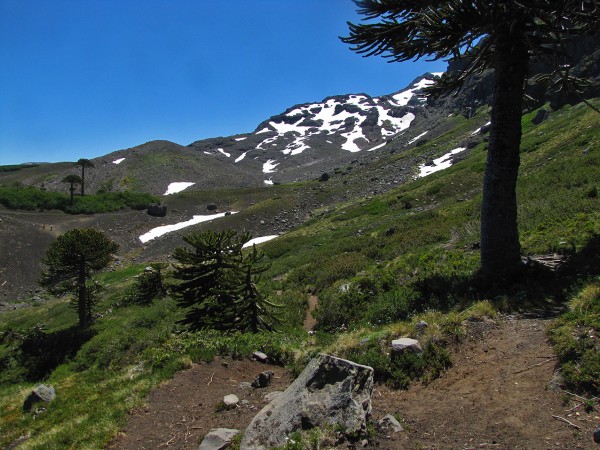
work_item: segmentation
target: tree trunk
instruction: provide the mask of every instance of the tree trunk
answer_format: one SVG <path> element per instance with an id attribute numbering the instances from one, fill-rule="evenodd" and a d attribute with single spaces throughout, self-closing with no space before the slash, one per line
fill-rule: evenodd
<path id="1" fill-rule="evenodd" d="M 75 188 L 73 183 L 71 183 L 70 192 L 70 205 L 73 206 L 74 198 L 74 192 Z"/>
<path id="2" fill-rule="evenodd" d="M 79 264 L 78 285 L 78 307 L 79 325 L 80 329 L 85 329 L 89 326 L 88 313 L 87 302 L 86 279 L 86 275 L 84 258 L 82 256 Z"/>
<path id="3" fill-rule="evenodd" d="M 514 22 L 499 25 L 496 35 L 495 87 L 491 116 L 491 129 L 483 189 L 483 199 L 481 215 L 481 270 L 485 278 L 506 279 L 517 272 L 521 264 L 517 220 L 516 185 L 520 160 L 521 123 L 524 89 L 528 66 L 528 52 L 523 39 L 523 33 L 519 31 L 519 24 Z"/>

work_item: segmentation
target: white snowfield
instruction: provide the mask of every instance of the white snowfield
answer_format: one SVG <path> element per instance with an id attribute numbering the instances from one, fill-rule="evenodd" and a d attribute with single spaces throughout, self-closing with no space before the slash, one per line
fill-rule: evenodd
<path id="1" fill-rule="evenodd" d="M 114 162 L 112 163 L 117 165 L 119 164 L 125 160 L 125 158 L 121 158 L 117 159 L 111 162 Z"/>
<path id="2" fill-rule="evenodd" d="M 140 241 L 144 243 L 168 233 L 178 230 L 200 223 L 209 221 L 225 216 L 226 213 L 216 213 L 218 214 L 206 215 L 194 215 L 192 219 L 182 222 L 170 225 L 166 225 L 157 227 L 152 229 L 143 235 L 139 236 Z M 235 214 L 237 212 L 231 212 L 231 214 Z"/>
<path id="3" fill-rule="evenodd" d="M 232 156 L 228 153 L 223 150 L 225 149 L 220 148 L 216 149 L 221 153 L 227 157 L 228 157 Z"/>
<path id="4" fill-rule="evenodd" d="M 428 133 L 428 131 L 426 131 L 422 133 L 410 140 L 406 145 L 407 146 L 415 142 Z"/>
<path id="5" fill-rule="evenodd" d="M 452 163 L 451 158 L 453 155 L 461 152 L 467 149 L 465 147 L 460 147 L 450 151 L 439 158 L 433 160 L 433 166 L 424 164 L 419 166 L 420 171 L 417 178 L 423 177 L 441 170 L 451 167 Z"/>
<path id="6" fill-rule="evenodd" d="M 180 192 L 195 184 L 194 182 L 173 182 L 175 183 L 170 183 L 164 195 L 168 195 Z"/>
<path id="7" fill-rule="evenodd" d="M 278 237 L 278 235 L 269 235 L 271 236 L 266 236 L 255 238 L 252 239 L 245 244 L 244 243 L 243 248 L 246 248 L 251 246 L 255 244 L 259 244 L 273 239 Z"/>
<path id="8" fill-rule="evenodd" d="M 478 128 L 470 134 L 473 136 L 479 133 L 483 127 L 479 127 L 481 128 Z M 491 125 L 491 121 L 489 121 L 483 126 L 486 127 L 490 125 Z"/>
<path id="9" fill-rule="evenodd" d="M 255 134 L 259 134 L 276 131 L 276 135 L 266 138 L 256 146 L 256 150 L 265 150 L 271 145 L 288 133 L 293 133 L 294 140 L 282 150 L 282 154 L 292 156 L 300 154 L 306 150 L 310 149 L 309 140 L 311 136 L 326 134 L 332 135 L 348 129 L 348 123 L 354 123 L 354 127 L 344 133 L 339 134 L 346 139 L 340 148 L 350 152 L 360 152 L 370 140 L 363 134 L 361 125 L 367 118 L 367 113 L 377 112 L 378 125 L 382 130 L 382 137 L 391 137 L 407 129 L 415 118 L 414 114 L 408 112 L 400 118 L 390 113 L 393 107 L 405 106 L 421 89 L 435 83 L 434 79 L 423 79 L 406 90 L 390 97 L 371 98 L 365 95 L 356 94 L 341 98 L 330 98 L 322 102 L 299 106 L 286 113 L 286 117 L 294 119 L 279 122 L 269 121 L 268 128 L 264 128 Z M 367 151 L 371 151 L 383 147 L 383 144 L 370 147 Z M 305 118 L 310 119 L 310 123 L 303 125 Z M 439 77 L 442 73 L 434 73 L 433 77 Z M 361 111 L 355 112 L 349 112 L 357 109 Z M 320 126 L 314 125 L 320 122 Z"/>
<path id="10" fill-rule="evenodd" d="M 276 170 L 275 169 L 279 164 L 280 163 L 276 163 L 275 160 L 269 160 L 263 164 L 263 173 L 272 173 Z"/>

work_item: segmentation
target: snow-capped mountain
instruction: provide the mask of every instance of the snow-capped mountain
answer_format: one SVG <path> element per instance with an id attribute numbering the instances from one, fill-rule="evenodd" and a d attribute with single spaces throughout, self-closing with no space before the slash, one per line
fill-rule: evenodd
<path id="1" fill-rule="evenodd" d="M 416 80 L 407 88 L 390 95 L 372 97 L 366 94 L 352 94 L 329 97 L 320 102 L 296 105 L 262 122 L 253 133 L 224 138 L 215 138 L 193 142 L 190 146 L 203 154 L 230 161 L 234 164 L 247 166 L 249 170 L 261 171 L 266 184 L 281 181 L 299 180 L 314 177 L 343 163 L 357 158 L 356 153 L 375 152 L 400 136 L 406 135 L 407 141 L 414 137 L 408 130 L 422 112 L 425 105 L 425 98 L 421 95 L 422 89 L 434 83 L 441 74 L 425 74 Z"/>
<path id="2" fill-rule="evenodd" d="M 415 143 L 434 127 L 436 120 L 445 120 L 447 114 L 427 106 L 422 90 L 434 83 L 441 73 L 427 74 L 418 78 L 406 88 L 388 95 L 373 97 L 366 94 L 349 94 L 328 97 L 319 102 L 296 105 L 260 123 L 254 132 L 225 137 L 204 139 L 185 146 L 166 141 L 153 141 L 131 148 L 117 151 L 94 159 L 95 169 L 86 173 L 86 184 L 90 191 L 132 189 L 162 195 L 169 193 L 173 183 L 195 190 L 213 188 L 262 186 L 282 182 L 310 180 L 356 161 L 367 163 L 384 155 Z M 45 182 L 46 189 L 63 190 L 64 171 L 53 180 Z"/>

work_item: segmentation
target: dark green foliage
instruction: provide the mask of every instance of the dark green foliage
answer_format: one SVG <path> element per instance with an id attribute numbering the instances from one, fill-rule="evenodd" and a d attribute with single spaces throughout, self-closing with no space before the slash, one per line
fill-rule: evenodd
<path id="1" fill-rule="evenodd" d="M 389 383 L 396 388 L 406 389 L 412 380 L 419 379 L 429 381 L 438 377 L 446 369 L 452 365 L 450 354 L 445 347 L 430 341 L 426 343 L 422 353 L 405 352 L 393 358 L 383 351 L 381 342 L 377 339 L 369 339 L 356 347 L 350 348 L 343 352 L 342 356 L 355 362 L 373 367 L 376 380 Z"/>
<path id="2" fill-rule="evenodd" d="M 74 197 L 71 205 L 68 196 L 60 193 L 44 191 L 33 187 L 28 186 L 20 189 L 12 188 L 0 188 L 0 203 L 9 209 L 42 210 L 58 209 L 71 214 L 88 214 L 115 211 L 127 207 L 139 210 L 146 209 L 150 203 L 155 203 L 159 200 L 150 194 L 127 191 L 121 192 L 113 192 L 83 197 Z"/>
<path id="3" fill-rule="evenodd" d="M 70 205 L 72 208 L 73 204 L 75 187 L 73 186 L 76 184 L 80 184 L 82 183 L 82 179 L 78 176 L 73 174 L 70 174 L 63 178 L 62 182 L 69 183 L 70 183 L 70 189 L 69 187 L 70 195 Z"/>
<path id="4" fill-rule="evenodd" d="M 80 328 L 85 329 L 91 324 L 94 298 L 100 287 L 92 280 L 92 275 L 106 267 L 112 259 L 112 253 L 117 251 L 118 245 L 110 240 L 102 233 L 94 229 L 74 229 L 58 237 L 50 246 L 42 262 L 48 267 L 42 274 L 39 284 L 54 294 L 70 293 L 74 295 L 75 305 L 78 311 Z"/>
<path id="5" fill-rule="evenodd" d="M 134 286 L 123 294 L 120 302 L 123 305 L 148 305 L 152 303 L 154 299 L 160 299 L 165 297 L 167 292 L 162 271 L 165 265 L 161 263 L 154 263 L 149 266 L 149 270 L 144 270 L 144 272 L 137 276 Z"/>
<path id="6" fill-rule="evenodd" d="M 217 233 L 210 231 L 199 234 L 193 233 L 183 238 L 193 248 L 179 247 L 175 249 L 173 256 L 180 264 L 172 276 L 182 282 L 173 286 L 173 291 L 181 307 L 187 310 L 185 317 L 181 322 L 193 330 L 209 328 L 224 330 L 247 330 L 255 332 L 259 330 L 272 330 L 274 324 L 277 320 L 273 310 L 276 305 L 265 299 L 256 288 L 255 283 L 259 275 L 269 268 L 262 262 L 265 256 L 254 249 L 247 256 L 242 253 L 242 246 L 252 238 L 247 232 L 239 236 L 236 231 L 228 230 Z"/>
<path id="7" fill-rule="evenodd" d="M 18 171 L 24 169 L 36 167 L 39 165 L 37 164 L 19 164 L 17 165 L 4 165 L 0 166 L 0 173 L 5 172 L 13 172 Z"/>
<path id="8" fill-rule="evenodd" d="M 272 302 L 265 298 L 257 288 L 255 283 L 263 272 L 269 269 L 269 265 L 262 263 L 265 257 L 264 253 L 259 253 L 254 245 L 252 250 L 242 258 L 240 276 L 241 274 L 241 288 L 236 301 L 236 311 L 235 324 L 234 328 L 239 331 L 248 331 L 254 333 L 263 330 L 270 331 L 274 331 L 274 325 L 280 321 L 278 316 L 273 312 L 281 306 Z"/>
<path id="9" fill-rule="evenodd" d="M 406 287 L 399 287 L 391 291 L 379 294 L 368 306 L 363 320 L 372 325 L 377 326 L 400 321 L 409 318 L 411 313 L 415 311 L 417 303 L 419 299 L 419 294 L 410 288 Z"/>

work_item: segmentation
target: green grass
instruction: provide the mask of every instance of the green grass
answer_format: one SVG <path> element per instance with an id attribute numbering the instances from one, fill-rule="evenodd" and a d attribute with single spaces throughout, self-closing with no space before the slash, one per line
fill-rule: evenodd
<path id="1" fill-rule="evenodd" d="M 13 187 L 0 187 L 0 204 L 10 209 L 37 210 L 49 210 L 56 209 L 72 214 L 89 214 L 115 211 L 126 208 L 130 208 L 139 210 L 147 208 L 149 204 L 159 202 L 158 198 L 149 194 L 126 191 L 83 196 L 76 196 L 71 206 L 70 195 L 46 191 L 30 186 L 17 188 Z"/>
<path id="2" fill-rule="evenodd" d="M 450 365 L 448 349 L 465 335 L 464 321 L 496 316 L 496 308 L 526 309 L 529 305 L 545 306 L 566 300 L 574 290 L 569 312 L 553 325 L 548 333 L 554 342 L 568 387 L 579 392 L 597 395 L 598 364 L 598 253 L 600 229 L 599 203 L 600 123 L 598 114 L 581 105 L 553 112 L 548 120 L 535 127 L 530 122 L 531 114 L 523 117 L 522 165 L 518 184 L 520 236 L 524 255 L 559 252 L 571 256 L 572 263 L 551 276 L 541 269 L 534 269 L 493 295 L 477 286 L 479 215 L 486 152 L 483 144 L 472 149 L 461 162 L 448 169 L 402 185 L 372 198 L 351 199 L 314 210 L 311 221 L 261 246 L 273 264 L 258 287 L 272 300 L 286 305 L 282 332 L 273 334 L 223 334 L 207 331 L 188 334 L 176 323 L 183 315 L 171 298 L 156 300 L 148 306 L 123 306 L 122 297 L 146 265 L 125 267 L 97 276 L 104 289 L 97 311 L 99 316 L 89 335 L 41 380 L 56 387 L 59 399 L 36 417 L 20 412 L 22 403 L 33 383 L 21 361 L 32 363 L 11 343 L 0 344 L 0 363 L 5 369 L 0 380 L 0 447 L 4 447 L 29 431 L 32 438 L 21 448 L 103 448 L 125 422 L 128 409 L 140 403 L 153 386 L 194 362 L 209 360 L 218 354 L 243 357 L 258 349 L 297 372 L 310 357 L 323 350 L 374 366 L 379 380 L 404 388 L 412 377 L 428 382 Z M 178 202 L 219 203 L 241 212 L 223 219 L 225 225 L 242 227 L 251 214 L 268 215 L 294 209 L 299 202 L 314 205 L 345 192 L 340 169 L 327 183 L 310 182 L 251 189 L 231 189 L 180 193 L 170 198 L 170 207 L 177 208 Z M 66 299 L 52 299 L 37 306 L 0 315 L 0 329 L 30 330 L 41 322 L 54 340 L 66 336 L 77 320 Z M 488 118 L 484 108 L 471 120 L 454 115 L 447 133 L 416 148 L 394 154 L 364 170 L 376 171 L 379 164 L 401 163 L 422 154 L 438 156 L 455 147 Z M 385 352 L 394 337 L 418 335 L 415 325 L 421 319 L 430 324 L 420 338 L 426 354 L 392 362 Z M 319 295 L 317 333 L 310 337 L 300 328 L 311 293 Z M 355 167 L 343 177 L 351 181 L 362 169 Z"/>
<path id="3" fill-rule="evenodd" d="M 585 283 L 569 302 L 569 311 L 554 321 L 548 328 L 547 332 L 556 352 L 561 369 L 561 374 L 567 390 L 591 397 L 599 397 L 600 390 L 600 278 L 595 281 Z"/>

